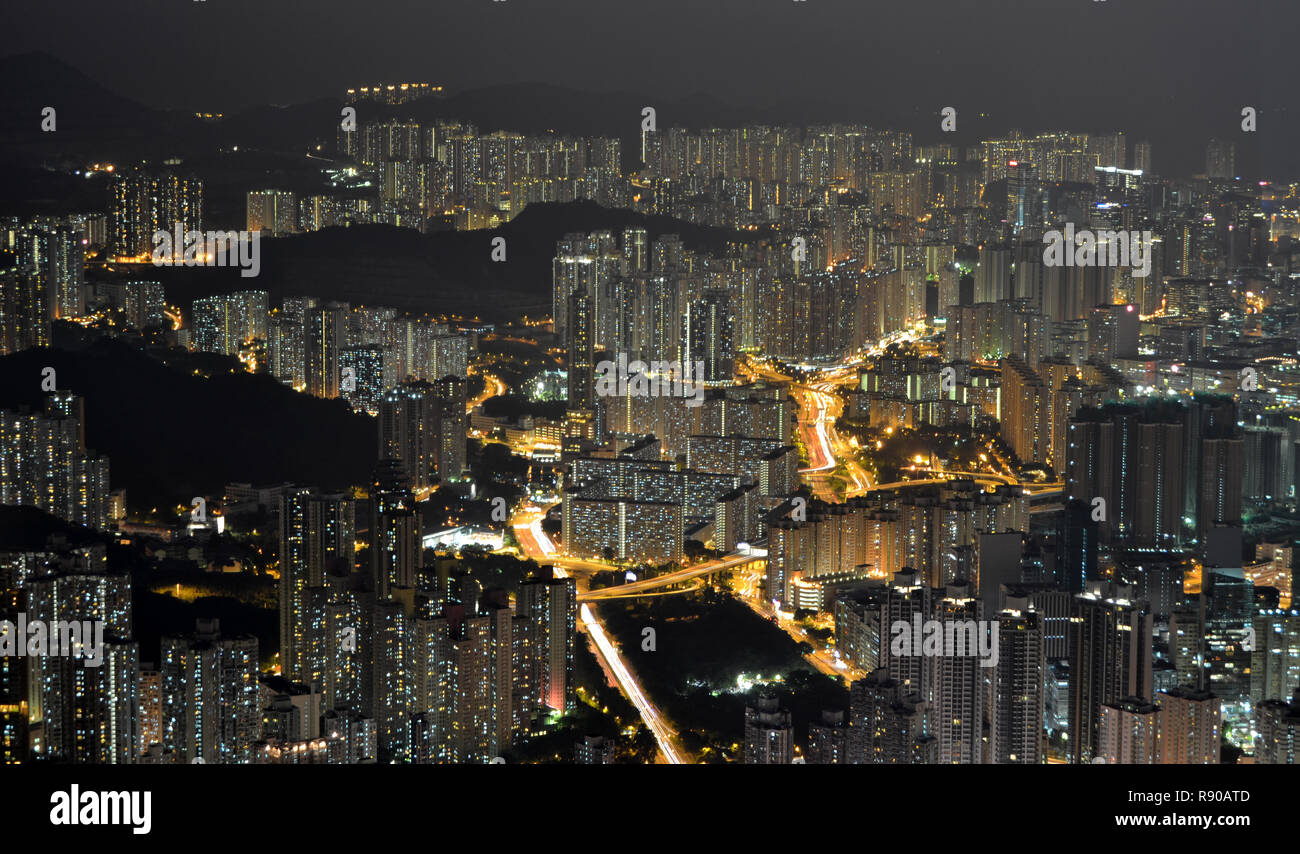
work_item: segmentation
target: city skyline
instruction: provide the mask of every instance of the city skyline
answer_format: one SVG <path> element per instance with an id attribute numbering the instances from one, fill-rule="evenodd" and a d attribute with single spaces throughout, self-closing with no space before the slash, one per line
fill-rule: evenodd
<path id="1" fill-rule="evenodd" d="M 883 8 L 818 0 L 658 4 L 627 11 L 583 0 L 462 2 L 415 10 L 324 2 L 311 12 L 189 0 L 178 7 L 113 10 L 77 5 L 15 21 L 14 83 L 0 101 L 0 320 L 0 765 L 495 764 L 1212 765 L 1221 786 L 1243 786 L 1230 765 L 1295 765 L 1300 707 L 1300 123 L 1276 65 L 1292 11 L 1171 2 L 923 3 Z"/>
<path id="2" fill-rule="evenodd" d="M 1029 133 L 1067 126 L 1096 133 L 1117 127 L 1155 141 L 1164 173 L 1188 172 L 1199 158 L 1187 137 L 1225 137 L 1236 128 L 1231 115 L 1250 105 L 1276 132 L 1246 158 L 1251 170 L 1295 170 L 1300 162 L 1283 140 L 1300 133 L 1300 114 L 1277 74 L 1268 73 L 1267 57 L 1281 53 L 1290 9 L 1256 1 L 1227 11 L 1217 4 L 1161 0 L 1123 8 L 1098 2 L 1004 0 L 984 5 L 933 1 L 875 9 L 837 0 L 776 0 L 758 7 L 687 8 L 692 4 L 670 0 L 629 26 L 620 11 L 586 0 L 559 3 L 463 2 L 414 9 L 381 3 L 366 10 L 374 19 L 406 22 L 386 30 L 384 50 L 373 49 L 370 37 L 340 23 L 351 14 L 342 2 L 317 4 L 307 19 L 288 9 L 257 10 L 267 23 L 235 38 L 207 38 L 211 18 L 252 9 L 235 0 L 215 5 L 173 4 L 125 9 L 88 3 L 77 13 L 85 22 L 110 14 L 117 41 L 86 39 L 94 27 L 64 28 L 48 21 L 68 12 L 35 5 L 9 22 L 17 47 L 6 59 L 17 71 L 39 51 L 91 76 L 109 92 L 151 109 L 230 115 L 264 113 L 266 105 L 301 108 L 343 96 L 347 89 L 396 81 L 428 83 L 493 118 L 497 128 L 511 128 L 505 104 L 522 114 L 524 130 L 549 121 L 527 102 L 544 103 L 562 133 L 566 122 L 599 122 L 607 135 L 636 122 L 637 103 L 659 105 L 664 124 L 856 122 L 905 129 L 928 141 L 943 107 L 954 107 L 962 118 L 951 138 L 965 143 L 1019 126 Z M 752 44 L 772 44 L 784 61 L 755 64 L 746 49 Z M 492 44 L 513 61 L 480 67 L 476 44 Z M 133 63 L 116 62 L 115 48 L 141 41 Z M 655 57 L 669 48 L 692 58 L 690 63 L 658 62 Z M 295 32 L 294 50 L 276 50 L 281 33 Z M 54 84 L 66 73 L 49 67 L 37 73 Z M 184 83 L 165 69 L 191 64 Z M 600 106 L 582 117 L 583 99 Z M 174 35 L 143 45 L 157 31 Z M 265 70 L 258 76 L 234 71 L 251 67 Z M 20 104 L 28 92 L 10 94 Z"/>

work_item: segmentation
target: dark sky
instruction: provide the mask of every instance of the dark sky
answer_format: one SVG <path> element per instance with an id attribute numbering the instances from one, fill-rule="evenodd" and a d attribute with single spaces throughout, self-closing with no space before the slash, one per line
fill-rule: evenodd
<path id="1" fill-rule="evenodd" d="M 0 16 L 5 48 L 12 53 L 41 49 L 75 65 L 111 89 L 152 106 L 229 111 L 255 103 L 292 103 L 338 94 L 346 85 L 409 78 L 443 83 L 458 90 L 501 83 L 539 81 L 589 90 L 624 90 L 669 99 L 701 92 L 740 104 L 813 100 L 932 116 L 943 105 L 985 112 L 1029 129 L 1070 124 L 1086 131 L 1113 114 L 1112 127 L 1125 127 L 1156 115 L 1155 124 L 1184 121 L 1230 132 L 1241 104 L 1255 105 L 1264 116 L 1294 94 L 1295 56 L 1284 40 L 1300 31 L 1300 6 L 1290 0 L 633 0 L 294 0 L 5 0 Z"/>
<path id="2" fill-rule="evenodd" d="M 723 0 L 370 0 L 359 2 L 328 0 L 6 0 L 0 15 L 9 51 L 45 50 L 77 66 L 119 92 L 155 106 L 186 108 L 311 100 L 357 80 L 404 78 L 444 81 L 459 88 L 504 82 L 544 81 L 584 88 L 625 89 L 672 97 L 696 91 L 725 96 L 797 98 L 813 87 L 821 97 L 854 100 L 867 88 L 894 88 L 928 100 L 1022 91 L 1037 98 L 1058 95 L 1062 86 L 1083 83 L 1111 93 L 1140 82 L 1161 93 L 1203 89 L 1240 98 L 1261 83 L 1260 74 L 1294 75 L 1294 56 L 1267 50 L 1300 31 L 1300 5 L 1278 0 Z"/>

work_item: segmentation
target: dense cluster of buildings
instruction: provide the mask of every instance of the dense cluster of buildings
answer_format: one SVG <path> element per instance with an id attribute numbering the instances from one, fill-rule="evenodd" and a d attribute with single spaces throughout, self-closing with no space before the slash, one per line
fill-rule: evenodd
<path id="1" fill-rule="evenodd" d="M 46 395 L 43 410 L 0 410 L 0 504 L 38 508 L 63 521 L 103 531 L 121 517 L 120 496 L 115 496 L 111 489 L 109 460 L 86 447 L 84 398 L 61 391 Z"/>
<path id="2" fill-rule="evenodd" d="M 788 610 L 807 609 L 830 612 L 837 586 L 873 577 L 886 578 L 907 567 L 920 573 L 932 586 L 941 587 L 958 579 L 974 577 L 979 570 L 983 538 L 1002 532 L 1024 530 L 1028 525 L 1028 506 L 1020 486 L 999 486 L 989 492 L 971 479 L 956 479 L 940 485 L 905 486 L 889 490 L 878 490 L 842 503 L 808 502 L 796 519 L 790 503 L 778 508 L 768 523 L 766 582 L 767 598 Z"/>
<path id="3" fill-rule="evenodd" d="M 76 317 L 84 313 L 84 265 L 86 216 L 11 218 L 0 222 L 0 251 L 10 252 L 11 262 L 0 266 L 0 355 L 50 345 L 51 323 L 54 319 Z"/>
<path id="4" fill-rule="evenodd" d="M 252 370 L 264 370 L 292 388 L 320 397 L 346 399 L 355 410 L 378 414 L 382 400 L 409 381 L 437 382 L 451 377 L 465 381 L 474 340 L 444 323 L 409 317 L 391 308 L 357 306 L 310 297 L 287 297 L 279 308 L 268 309 L 268 293 L 254 290 L 194 299 L 189 342 L 195 350 L 239 357 Z"/>
<path id="5" fill-rule="evenodd" d="M 0 762 L 173 763 L 490 762 L 521 736 L 540 732 L 547 715 L 573 707 L 576 594 L 573 580 L 542 576 L 524 581 L 511 599 L 504 590 L 487 593 L 449 558 L 426 561 L 424 520 L 412 488 L 465 468 L 465 409 L 463 380 L 450 376 L 436 384 L 410 382 L 386 409 L 377 434 L 382 461 L 363 498 L 286 484 L 262 489 L 233 483 L 223 503 L 226 514 L 264 509 L 279 529 L 279 675 L 270 677 L 256 636 L 223 635 L 217 622 L 201 620 L 193 635 L 162 637 L 157 666 L 142 661 L 134 624 L 131 572 L 110 565 L 103 535 L 121 523 L 123 495 L 108 493 L 108 461 L 85 448 L 83 401 L 65 391 L 49 394 L 43 411 L 0 413 L 0 503 L 41 509 L 58 519 L 99 533 L 85 546 L 52 535 L 44 548 L 0 553 L 0 755 Z M 96 625 L 95 641 L 78 633 L 74 646 L 58 643 L 62 626 Z M 29 645 L 27 625 L 49 632 L 49 644 Z"/>
<path id="6" fill-rule="evenodd" d="M 377 757 L 384 762 L 489 762 L 508 748 L 516 737 L 536 732 L 548 710 L 562 712 L 573 707 L 576 590 L 572 579 L 544 577 L 523 582 L 512 606 L 503 593 L 485 597 L 477 582 L 455 571 L 453 560 L 425 563 L 421 516 L 399 465 L 381 464 L 368 504 L 371 560 L 368 568 L 354 564 L 358 505 L 350 496 L 294 487 L 280 493 L 280 659 L 283 678 L 310 687 L 318 710 L 343 716 L 354 711 L 374 721 Z"/>
<path id="7" fill-rule="evenodd" d="M 22 643 L 22 656 L 10 650 L 0 660 L 0 764 L 22 763 L 34 757 L 73 763 L 102 764 L 134 762 L 146 747 L 138 739 L 138 717 L 140 710 L 139 647 L 135 637 L 130 576 L 109 569 L 105 545 L 74 546 L 54 539 L 40 550 L 0 553 L 0 620 L 7 621 L 8 641 Z M 91 648 L 91 638 L 82 636 L 85 648 L 69 654 L 34 654 L 29 637 L 17 637 L 20 626 L 40 622 L 54 634 L 81 620 L 97 621 L 97 649 Z M 44 652 L 68 652 L 67 647 L 51 644 Z"/>
<path id="8" fill-rule="evenodd" d="M 835 653 L 858 672 L 845 707 L 812 721 L 801 753 L 792 716 L 775 697 L 757 697 L 745 711 L 745 761 L 855 763 L 1215 763 L 1228 743 L 1263 763 L 1294 763 L 1300 699 L 1300 635 L 1293 546 L 1300 475 L 1300 185 L 1239 179 L 1232 141 L 1210 141 L 1203 175 L 1161 176 L 1149 144 L 1118 133 L 1015 132 L 971 146 L 914 144 L 911 134 L 850 124 L 683 129 L 646 124 L 631 172 L 616 138 L 484 132 L 465 122 L 372 118 L 339 126 L 329 195 L 253 187 L 245 197 L 246 230 L 273 237 L 359 222 L 427 230 L 495 228 L 532 203 L 581 199 L 732 231 L 659 234 L 640 226 L 562 235 L 552 261 L 552 333 L 567 370 L 537 380 L 568 409 L 548 430 L 562 467 L 560 552 L 577 559 L 660 565 L 682 561 L 691 539 L 725 553 L 766 545 L 762 599 L 778 610 L 831 614 Z M 426 563 L 419 497 L 467 472 L 467 377 L 475 340 L 450 325 L 384 308 L 249 290 L 194 299 L 187 324 L 147 275 L 87 283 L 86 252 L 125 263 L 149 260 L 154 233 L 204 228 L 204 187 L 199 179 L 161 166 L 116 171 L 105 212 L 6 220 L 0 233 L 0 355 L 51 344 L 54 322 L 100 315 L 129 330 L 160 330 L 169 343 L 234 357 L 303 393 L 345 400 L 376 417 L 379 466 L 362 497 L 292 485 L 245 490 L 278 520 L 279 678 L 263 676 L 258 642 L 203 621 L 193 635 L 164 638 L 157 668 L 140 662 L 127 580 L 96 546 L 0 555 L 7 609 L 40 619 L 91 618 L 105 622 L 105 665 L 0 658 L 0 749 L 9 757 L 110 762 L 487 762 L 573 702 L 576 584 L 569 578 L 530 578 L 511 597 L 482 591 L 446 559 Z M 105 460 L 86 448 L 79 399 L 56 392 L 42 412 L 0 411 L 0 503 L 30 506 L 101 532 L 120 519 Z M 809 499 L 801 489 L 795 398 L 780 373 L 850 375 L 841 424 L 864 463 L 896 432 L 933 445 L 922 483 L 861 483 L 840 503 Z M 896 647 L 897 625 L 981 626 L 999 641 L 991 658 Z M 349 103 L 402 104 L 442 92 L 426 83 L 348 89 Z M 939 435 L 988 447 L 979 472 L 955 471 L 937 444 Z M 1090 251 L 1060 264 L 1049 251 L 1054 234 L 1079 232 Z M 776 358 L 767 380 L 736 367 L 748 355 Z M 590 738 L 578 748 L 585 761 L 607 761 L 609 745 Z"/>
<path id="9" fill-rule="evenodd" d="M 931 587 L 919 573 L 906 568 L 885 581 L 857 588 L 835 601 L 837 637 L 868 675 L 852 682 L 848 712 L 827 712 L 821 721 L 810 722 L 806 750 L 797 759 L 790 715 L 770 696 L 745 711 L 745 761 L 750 763 L 887 764 L 1042 764 L 1053 744 L 1072 762 L 1118 764 L 1218 764 L 1225 723 L 1222 689 L 1197 686 L 1199 659 L 1184 652 L 1172 663 L 1156 651 L 1161 643 L 1152 612 L 1125 586 L 1098 582 L 1076 597 L 1041 585 L 997 585 L 996 593 L 961 579 L 944 587 Z M 1280 699 L 1258 699 L 1254 761 L 1260 764 L 1294 764 L 1297 698 L 1285 693 Z M 898 625 L 918 624 L 933 620 L 946 633 L 971 633 L 970 649 L 953 656 L 940 649 L 924 654 L 897 643 Z M 1259 615 L 1258 630 L 1294 636 L 1296 613 Z M 976 656 L 972 629 L 997 633 L 996 655 Z M 1267 651 L 1255 651 L 1255 668 L 1286 655 L 1286 641 L 1274 640 Z M 1260 698 L 1277 691 L 1256 677 L 1251 695 Z M 1210 625 L 1224 617 L 1216 607 Z"/>
<path id="10" fill-rule="evenodd" d="M 532 136 L 503 131 L 484 133 L 468 122 L 387 120 L 359 123 L 351 129 L 340 125 L 336 150 L 374 180 L 379 199 L 367 200 L 366 208 L 312 196 L 299 201 L 300 221 L 303 231 L 340 223 L 339 218 L 357 215 L 379 222 L 425 229 L 492 227 L 510 219 L 530 203 L 590 199 L 610 207 L 627 207 L 633 193 L 621 166 L 621 143 L 616 139 L 598 137 Z"/>
<path id="11" fill-rule="evenodd" d="M 1049 752 L 1081 762 L 1216 762 L 1222 739 L 1270 761 L 1285 761 L 1272 720 L 1286 720 L 1300 652 L 1289 640 L 1293 569 L 1279 570 L 1270 513 L 1293 514 L 1300 463 L 1296 186 L 1240 183 L 1231 142 L 1210 143 L 1205 175 L 1173 180 L 1153 173 L 1150 146 L 1119 134 L 1014 134 L 973 147 L 913 146 L 909 135 L 847 126 L 646 131 L 638 204 L 697 223 L 768 231 L 768 238 L 705 248 L 635 229 L 567 235 L 557 244 L 553 274 L 554 331 L 570 356 L 567 388 L 571 413 L 587 411 L 599 461 L 567 458 L 564 541 L 573 554 L 666 561 L 715 496 L 715 544 L 730 550 L 745 537 L 766 536 L 765 596 L 779 608 L 835 613 L 837 651 L 871 676 L 855 684 L 843 761 L 1043 762 Z M 824 365 L 869 351 L 855 388 L 843 395 L 845 424 L 874 438 L 901 430 L 998 437 L 1012 464 L 1039 470 L 1038 483 L 944 475 L 945 483 L 878 489 L 831 505 L 760 490 L 756 527 L 747 527 L 746 483 L 718 498 L 726 482 L 695 481 L 695 500 L 676 497 L 711 440 L 696 434 L 680 401 L 651 394 L 600 399 L 584 377 L 602 352 L 654 365 L 755 353 Z M 908 572 L 927 619 L 947 609 L 998 622 L 1016 648 L 998 669 L 954 672 L 941 658 L 925 674 L 893 674 L 877 597 Z M 793 756 L 789 715 L 764 700 L 746 714 L 746 751 L 775 762 Z M 1110 261 L 1056 264 L 1045 248 L 1061 225 L 1088 230 Z M 746 387 L 710 361 L 708 405 Z M 757 466 L 768 447 L 741 441 L 728 475 Z M 887 730 L 893 746 L 865 746 L 854 732 Z M 1269 654 L 1248 639 L 1269 633 Z M 837 726 L 825 721 L 812 745 Z"/>

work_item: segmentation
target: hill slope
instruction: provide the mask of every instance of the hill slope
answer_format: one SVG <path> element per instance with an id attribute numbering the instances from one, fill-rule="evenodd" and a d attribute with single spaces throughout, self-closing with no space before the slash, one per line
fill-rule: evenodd
<path id="1" fill-rule="evenodd" d="M 228 482 L 272 483 L 285 481 L 339 488 L 368 481 L 378 454 L 373 419 L 352 413 L 341 400 L 323 400 L 294 392 L 268 376 L 243 373 L 231 359 L 170 351 L 160 354 L 166 363 L 120 341 L 102 340 L 81 351 L 49 349 L 31 350 L 0 358 L 0 409 L 42 405 L 41 368 L 55 367 L 58 386 L 85 397 L 87 446 L 110 458 L 113 488 L 126 488 L 132 506 L 188 502 L 192 495 L 218 494 Z M 195 369 L 212 377 L 195 376 Z"/>

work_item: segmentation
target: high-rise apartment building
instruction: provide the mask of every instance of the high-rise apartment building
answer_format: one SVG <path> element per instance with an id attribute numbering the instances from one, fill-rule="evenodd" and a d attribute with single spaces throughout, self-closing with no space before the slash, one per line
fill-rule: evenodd
<path id="1" fill-rule="evenodd" d="M 695 383 L 719 384 L 731 382 L 734 376 L 733 324 L 729 294 L 724 290 L 706 290 L 701 299 L 690 302 L 684 317 L 683 341 L 684 347 L 681 361 L 693 371 L 697 362 L 702 363 L 704 368 L 703 377 L 691 377 Z"/>
<path id="2" fill-rule="evenodd" d="M 793 760 L 794 738 L 792 721 L 790 712 L 782 708 L 778 699 L 773 696 L 759 696 L 752 706 L 745 707 L 744 763 L 751 765 L 776 764 L 791 764 Z"/>
<path id="3" fill-rule="evenodd" d="M 253 745 L 261 736 L 261 709 L 259 701 L 259 652 L 257 639 L 250 635 L 222 636 L 218 620 L 199 620 L 192 636 L 165 636 L 161 642 L 160 674 L 161 694 L 162 746 L 179 763 L 247 764 L 253 762 Z"/>
<path id="4" fill-rule="evenodd" d="M 1133 699 L 1127 699 L 1105 703 L 1100 706 L 1097 742 L 1093 760 L 1101 759 L 1107 764 L 1156 764 L 1159 736 L 1159 711 L 1153 703 Z"/>
<path id="5" fill-rule="evenodd" d="M 371 487 L 370 549 L 372 578 L 375 591 L 380 599 L 387 598 L 394 588 L 415 588 L 417 574 L 423 563 L 422 515 L 418 509 L 408 480 L 399 462 L 394 460 L 381 460 Z"/>
<path id="6" fill-rule="evenodd" d="M 347 345 L 347 319 L 348 305 L 329 301 L 322 306 L 313 306 L 306 311 L 304 319 L 304 332 L 306 383 L 306 391 L 313 396 L 331 398 L 338 397 L 340 383 L 342 379 L 340 358 L 343 350 Z"/>
<path id="7" fill-rule="evenodd" d="M 575 290 L 569 298 L 566 324 L 567 392 L 568 408 L 572 410 L 593 410 L 595 406 L 595 367 L 594 362 L 595 330 L 594 301 L 590 294 L 583 290 Z"/>
<path id="8" fill-rule="evenodd" d="M 197 299 L 192 303 L 192 344 L 196 350 L 238 356 L 244 346 L 255 341 L 266 342 L 268 335 L 268 294 L 264 291 L 246 291 Z"/>
<path id="9" fill-rule="evenodd" d="M 460 480 L 468 470 L 467 459 L 467 435 L 469 424 L 467 409 L 467 383 L 463 377 L 449 375 L 434 381 L 433 387 L 437 402 L 437 474 L 443 482 Z"/>
<path id="10" fill-rule="evenodd" d="M 1254 761 L 1258 764 L 1295 765 L 1300 757 L 1300 689 L 1288 700 L 1266 700 L 1256 708 L 1256 731 Z"/>
<path id="11" fill-rule="evenodd" d="M 323 664 L 319 659 L 323 628 L 314 618 L 313 589 L 324 588 L 331 577 L 346 577 L 352 573 L 355 564 L 356 512 L 354 499 L 345 494 L 321 494 L 307 488 L 287 486 L 282 491 L 279 507 L 279 625 L 281 674 L 290 681 L 321 684 Z"/>
<path id="12" fill-rule="evenodd" d="M 93 636 L 102 632 L 102 646 L 96 651 L 95 641 L 83 636 L 82 654 L 49 654 L 27 657 L 30 724 L 42 733 L 34 759 L 83 764 L 132 764 L 139 752 L 138 645 L 135 641 L 130 576 L 109 570 L 104 546 L 91 546 L 47 562 L 25 585 L 27 593 L 26 618 L 50 625 L 91 622 Z"/>
<path id="13" fill-rule="evenodd" d="M 37 507 L 63 520 L 103 530 L 111 522 L 109 461 L 85 447 L 84 399 L 68 392 L 59 391 L 48 395 L 43 413 L 24 411 L 0 413 L 0 503 Z"/>
<path id="14" fill-rule="evenodd" d="M 1102 543 L 1125 542 L 1132 546 L 1151 548 L 1175 548 L 1184 542 L 1184 407 L 1160 401 L 1140 404 L 1108 404 L 1100 409 L 1083 408 L 1070 420 L 1066 472 L 1066 496 L 1103 509 L 1098 529 Z"/>
<path id="15" fill-rule="evenodd" d="M 1130 700 L 1149 703 L 1152 695 L 1152 644 L 1153 618 L 1143 603 L 1128 599 L 1126 590 L 1095 582 L 1088 591 L 1076 597 L 1071 636 L 1070 669 L 1070 750 L 1073 763 L 1087 763 L 1098 755 L 1102 706 Z"/>
<path id="16" fill-rule="evenodd" d="M 1004 611 L 997 616 L 999 658 L 995 668 L 992 725 L 994 742 L 992 761 L 996 764 L 1040 764 L 1045 761 L 1044 708 L 1045 704 L 1046 666 L 1043 615 L 1030 611 Z"/>
<path id="17" fill-rule="evenodd" d="M 184 177 L 170 173 L 155 174 L 137 171 L 117 173 L 111 182 L 112 204 L 110 230 L 111 253 L 116 257 L 137 260 L 150 260 L 154 247 L 154 235 L 161 230 L 173 235 L 178 227 L 182 233 L 202 230 L 204 199 L 202 182 L 192 177 Z"/>
<path id="18" fill-rule="evenodd" d="M 1156 694 L 1156 700 L 1159 704 L 1157 762 L 1161 764 L 1220 764 L 1222 731 L 1221 700 L 1210 692 L 1188 687 L 1176 687 Z"/>
<path id="19" fill-rule="evenodd" d="M 527 621 L 523 629 L 530 637 L 532 675 L 530 680 L 538 707 L 560 711 L 570 710 L 575 702 L 574 663 L 576 635 L 577 602 L 576 583 L 572 578 L 552 578 L 528 581 L 521 585 L 516 612 Z"/>
<path id="20" fill-rule="evenodd" d="M 43 279 L 38 272 L 13 268 L 0 271 L 0 355 L 5 355 L 33 348 L 50 346 L 52 305 Z"/>
<path id="21" fill-rule="evenodd" d="M 403 383 L 386 393 L 379 406 L 379 458 L 399 461 L 413 489 L 420 490 L 435 484 L 438 473 L 439 439 L 439 403 L 431 384 L 417 381 Z"/>
<path id="22" fill-rule="evenodd" d="M 277 190 L 249 191 L 246 196 L 246 229 L 250 232 L 265 232 L 274 237 L 290 234 L 297 231 L 298 208 L 297 199 L 292 192 Z"/>
<path id="23" fill-rule="evenodd" d="M 850 685 L 850 709 L 849 732 L 847 737 L 849 764 L 934 764 L 937 760 L 937 741 L 927 730 L 926 706 L 920 695 L 908 690 L 881 668 Z"/>
<path id="24" fill-rule="evenodd" d="M 911 657 L 928 659 L 931 678 L 926 696 L 932 717 L 932 732 L 937 742 L 937 762 L 941 764 L 982 764 L 984 760 L 987 719 L 990 681 L 994 676 L 975 652 L 979 632 L 984 631 L 982 602 L 974 596 L 969 583 L 955 582 L 946 586 L 943 596 L 935 601 L 932 618 L 942 624 L 946 635 L 960 635 L 968 642 L 964 654 L 947 654 Z"/>

